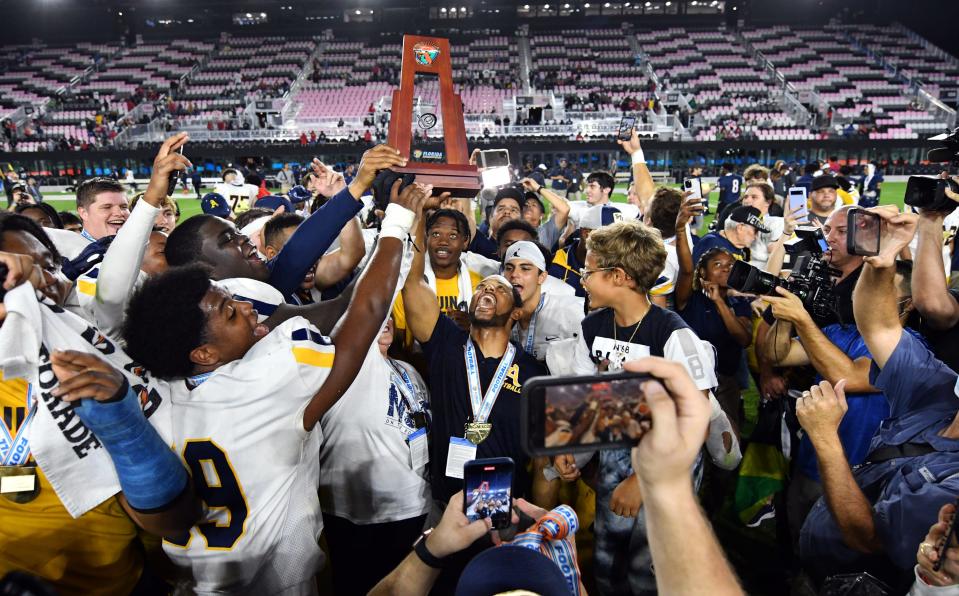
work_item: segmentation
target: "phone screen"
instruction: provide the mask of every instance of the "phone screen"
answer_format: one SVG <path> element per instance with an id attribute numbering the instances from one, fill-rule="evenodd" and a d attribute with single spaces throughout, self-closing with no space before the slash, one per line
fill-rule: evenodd
<path id="1" fill-rule="evenodd" d="M 808 222 L 807 191 L 805 187 L 791 187 L 788 191 L 788 212 L 796 211 L 795 218 L 800 222 Z"/>
<path id="2" fill-rule="evenodd" d="M 641 385 L 651 378 L 647 375 L 632 373 L 620 373 L 577 377 L 544 378 L 529 381 L 529 393 L 524 405 L 527 410 L 527 448 L 531 454 L 542 455 L 610 448 L 633 447 L 646 431 L 651 421 Z"/>
<path id="3" fill-rule="evenodd" d="M 869 256 L 879 255 L 880 245 L 881 219 L 877 214 L 857 208 L 849 211 L 847 217 L 847 252 L 852 255 Z"/>
<path id="4" fill-rule="evenodd" d="M 696 198 L 703 199 L 701 180 L 697 178 L 688 178 L 684 180 L 684 190 L 688 192 L 692 192 L 689 198 Z"/>
<path id="5" fill-rule="evenodd" d="M 487 518 L 491 519 L 493 528 L 498 529 L 509 527 L 511 520 L 511 493 L 514 470 L 514 461 L 510 458 L 491 458 L 468 461 L 464 466 L 464 513 L 471 522 Z"/>
<path id="6" fill-rule="evenodd" d="M 484 188 L 498 188 L 507 185 L 513 180 L 508 166 L 497 166 L 499 167 L 488 168 L 481 171 L 481 180 Z"/>
<path id="7" fill-rule="evenodd" d="M 630 139 L 636 122 L 636 117 L 624 116 L 620 123 L 617 138 L 625 141 Z"/>
<path id="8" fill-rule="evenodd" d="M 510 164 L 508 150 L 502 149 L 496 150 L 488 150 L 479 152 L 478 165 L 481 168 L 487 168 L 508 167 Z"/>

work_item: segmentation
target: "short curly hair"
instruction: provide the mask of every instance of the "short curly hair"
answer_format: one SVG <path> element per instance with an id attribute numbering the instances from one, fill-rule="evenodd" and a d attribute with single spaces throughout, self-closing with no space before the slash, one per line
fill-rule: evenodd
<path id="1" fill-rule="evenodd" d="M 667 253 L 661 235 L 658 230 L 643 224 L 636 220 L 624 220 L 592 231 L 587 238 L 587 248 L 594 256 L 599 268 L 622 268 L 634 281 L 638 292 L 647 293 L 661 274 L 665 266 Z"/>
<path id="2" fill-rule="evenodd" d="M 200 230 L 205 224 L 220 218 L 207 214 L 198 214 L 192 216 L 176 226 L 169 236 L 165 250 L 165 255 L 171 267 L 181 266 L 196 262 L 200 262 L 203 239 Z"/>
<path id="3" fill-rule="evenodd" d="M 121 333 L 129 356 L 161 379 L 184 378 L 193 373 L 194 365 L 190 358 L 190 352 L 205 342 L 207 318 L 199 305 L 212 285 L 207 268 L 197 265 L 172 268 L 165 272 L 149 279 L 133 294 L 129 301 Z"/>

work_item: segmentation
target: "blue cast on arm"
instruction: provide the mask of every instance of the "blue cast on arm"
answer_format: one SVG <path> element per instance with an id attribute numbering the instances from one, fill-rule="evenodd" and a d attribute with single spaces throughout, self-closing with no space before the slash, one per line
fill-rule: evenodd
<path id="1" fill-rule="evenodd" d="M 348 221 L 359 213 L 363 206 L 362 202 L 355 199 L 347 187 L 339 192 L 298 227 L 277 256 L 268 263 L 271 270 L 269 283 L 287 297 L 296 291 L 308 271 L 327 251 Z"/>
<path id="2" fill-rule="evenodd" d="M 137 396 L 127 382 L 124 389 L 126 394 L 120 401 L 98 402 L 92 399 L 83 399 L 76 403 L 75 410 L 83 422 L 97 437 L 111 456 L 125 497 L 134 510 L 149 513 L 164 510 L 187 488 L 189 478 L 186 469 L 178 457 L 162 439 L 144 415 Z"/>

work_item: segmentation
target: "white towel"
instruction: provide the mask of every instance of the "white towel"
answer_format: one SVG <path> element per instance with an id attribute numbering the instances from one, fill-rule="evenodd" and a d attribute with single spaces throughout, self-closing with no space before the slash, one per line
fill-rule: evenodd
<path id="1" fill-rule="evenodd" d="M 461 256 L 458 272 L 458 290 L 457 305 L 465 302 L 468 306 L 471 301 L 473 293 L 472 279 L 462 257 Z M 425 269 L 424 273 L 428 283 L 431 288 L 436 292 L 436 276 L 432 269 L 428 256 L 425 261 Z"/>
<path id="2" fill-rule="evenodd" d="M 96 354 L 124 373 L 134 390 L 139 394 L 144 413 L 166 441 L 171 436 L 170 385 L 151 377 L 122 351 L 119 346 L 83 319 L 58 307 L 39 303 L 31 285 L 24 284 L 7 293 L 4 302 L 9 314 L 0 329 L 0 366 L 5 378 L 23 378 L 34 384 L 38 407 L 28 432 L 32 453 L 66 509 L 75 519 L 121 491 L 120 486 L 111 458 L 91 431 L 84 426 L 70 404 L 55 397 L 50 393 L 59 383 L 49 363 L 49 354 L 54 350 L 72 349 Z"/>

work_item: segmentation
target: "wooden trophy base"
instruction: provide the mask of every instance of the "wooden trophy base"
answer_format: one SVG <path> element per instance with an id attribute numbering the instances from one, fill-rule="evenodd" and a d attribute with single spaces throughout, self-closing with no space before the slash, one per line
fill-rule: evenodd
<path id="1" fill-rule="evenodd" d="M 477 166 L 469 165 L 435 163 L 409 162 L 406 167 L 396 167 L 390 168 L 399 173 L 411 173 L 416 175 L 416 182 L 424 184 L 433 184 L 433 195 L 449 191 L 453 198 L 473 198 L 478 194 L 482 187 Z"/>

